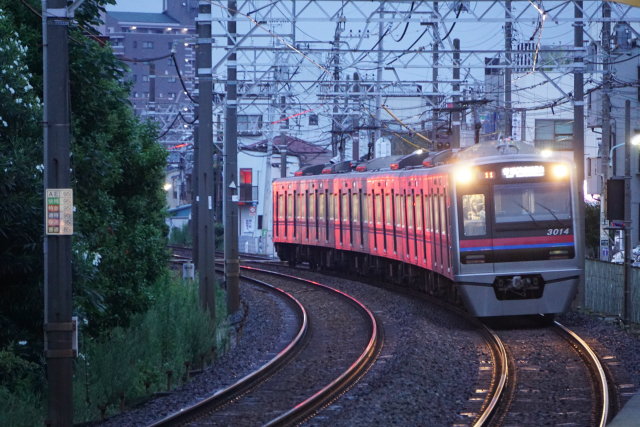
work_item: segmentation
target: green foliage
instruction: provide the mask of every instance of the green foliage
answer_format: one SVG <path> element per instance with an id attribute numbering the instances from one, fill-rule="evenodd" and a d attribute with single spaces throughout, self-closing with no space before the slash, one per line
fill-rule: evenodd
<path id="1" fill-rule="evenodd" d="M 39 283 L 42 277 L 42 235 L 43 231 L 42 186 L 42 157 L 41 130 L 39 123 L 41 119 L 40 101 L 30 83 L 32 77 L 26 64 L 29 50 L 22 43 L 9 14 L 0 8 L 0 60 L 2 71 L 0 75 L 0 200 L 0 284 L 0 348 L 12 341 L 25 340 L 33 342 L 41 339 L 42 295 Z"/>
<path id="2" fill-rule="evenodd" d="M 589 258 L 596 258 L 598 257 L 600 241 L 600 203 L 591 204 L 587 203 L 585 205 L 585 236 L 586 256 Z"/>
<path id="3" fill-rule="evenodd" d="M 16 354 L 16 349 L 8 348 L 0 351 L 0 425 L 7 426 L 29 426 L 43 424 L 44 420 L 42 389 L 44 382 L 44 374 L 40 365 L 27 361 Z"/>
<path id="4" fill-rule="evenodd" d="M 181 227 L 172 227 L 170 230 L 169 239 L 169 243 L 177 245 L 192 246 L 192 234 L 188 224 L 185 224 Z"/>
<path id="5" fill-rule="evenodd" d="M 167 390 L 167 372 L 172 371 L 172 385 L 179 384 L 186 371 L 185 361 L 196 367 L 209 358 L 214 342 L 214 325 L 209 315 L 201 309 L 198 301 L 196 284 L 192 282 L 165 281 L 157 290 L 152 307 L 145 313 L 134 316 L 128 328 L 115 328 L 106 336 L 100 339 L 88 338 L 83 343 L 74 381 L 76 422 L 95 420 L 100 416 L 99 406 L 107 406 L 110 414 L 115 413 L 122 403 L 134 401 L 153 392 Z"/>

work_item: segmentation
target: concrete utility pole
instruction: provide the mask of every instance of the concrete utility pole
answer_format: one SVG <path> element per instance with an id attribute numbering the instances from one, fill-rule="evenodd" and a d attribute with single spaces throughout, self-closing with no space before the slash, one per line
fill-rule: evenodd
<path id="1" fill-rule="evenodd" d="M 584 35 L 583 30 L 583 1 L 576 1 L 574 7 L 575 24 L 574 25 L 574 45 L 576 49 L 579 49 L 574 56 L 574 118 L 573 133 L 574 137 L 573 141 L 574 163 L 576 166 L 578 189 L 577 199 L 578 205 L 578 215 L 577 222 L 581 230 L 585 230 L 585 220 L 584 191 L 583 187 L 584 177 L 584 75 L 584 61 L 582 52 Z M 584 307 L 585 301 L 584 277 L 582 277 L 578 286 L 578 293 L 576 300 L 578 305 Z M 582 270 L 584 271 L 584 241 L 577 245 L 576 258 L 579 262 Z"/>
<path id="2" fill-rule="evenodd" d="M 196 160 L 197 180 L 197 226 L 196 230 L 198 247 L 197 252 L 197 263 L 199 282 L 199 295 L 201 304 L 209 313 L 212 318 L 216 318 L 215 299 L 215 270 L 214 266 L 215 248 L 215 234 L 213 216 L 214 191 L 212 162 L 213 158 L 212 111 L 212 86 L 211 63 L 212 56 L 211 43 L 211 2 L 200 0 L 196 22 L 197 32 L 196 59 L 198 83 L 198 111 L 199 123 L 197 135 L 197 156 Z"/>
<path id="3" fill-rule="evenodd" d="M 456 38 L 453 42 L 454 49 L 453 58 L 453 79 L 456 83 L 453 84 L 454 97 L 453 95 L 454 109 L 452 113 L 452 123 L 451 148 L 460 148 L 460 141 L 461 115 L 458 104 L 460 98 L 459 94 L 460 88 L 459 79 L 460 81 L 460 40 Z"/>
<path id="4" fill-rule="evenodd" d="M 286 119 L 286 96 L 281 96 L 280 99 L 281 116 L 280 120 L 280 146 L 281 168 L 281 177 L 283 178 L 287 176 L 287 126 L 288 121 Z M 286 81 L 287 79 L 284 74 L 284 67 L 281 67 L 280 72 L 280 78 L 277 80 Z M 284 83 L 282 87 L 284 88 Z"/>
<path id="5" fill-rule="evenodd" d="M 603 55 L 603 83 L 601 92 L 602 94 L 602 132 L 600 149 L 601 163 L 601 167 L 603 178 L 601 197 L 601 222 L 600 238 L 601 244 L 606 241 L 606 247 L 600 247 L 600 259 L 604 261 L 609 261 L 611 257 L 609 239 L 609 233 L 605 228 L 607 225 L 607 196 L 607 183 L 609 176 L 609 151 L 611 147 L 611 120 L 610 115 L 611 105 L 610 101 L 611 79 L 611 75 L 609 63 L 610 57 L 610 34 L 611 30 L 610 26 L 611 8 L 609 2 L 602 2 L 602 13 L 603 21 L 601 39 Z"/>
<path id="6" fill-rule="evenodd" d="M 382 37 L 383 31 L 384 9 L 384 2 L 381 2 L 379 7 L 380 15 L 380 20 L 378 28 L 378 35 L 380 40 L 378 44 L 376 79 L 376 111 L 374 139 L 374 145 L 382 136 L 382 123 L 381 119 L 382 103 L 381 85 L 383 74 L 383 42 Z"/>
<path id="7" fill-rule="evenodd" d="M 632 257 L 631 230 L 632 226 L 631 209 L 631 110 L 630 99 L 625 100 L 625 160 L 624 193 L 624 262 L 624 290 L 623 313 L 623 319 L 626 324 L 630 322 L 632 309 L 631 305 L 632 301 L 631 296 L 631 269 Z"/>
<path id="8" fill-rule="evenodd" d="M 511 0 L 505 0 L 505 62 L 506 64 L 504 77 L 505 97 L 505 118 L 504 137 L 511 137 L 513 132 L 512 129 L 512 101 L 511 86 L 512 74 L 511 70 L 512 62 L 512 58 L 511 54 L 512 48 L 512 4 Z"/>
<path id="9" fill-rule="evenodd" d="M 64 189 L 70 194 L 70 107 L 68 33 L 69 19 L 72 15 L 72 10 L 67 9 L 67 0 L 44 0 L 42 15 L 43 19 L 44 127 L 44 185 L 47 209 L 45 223 L 46 231 L 44 239 L 44 319 L 46 368 L 48 384 L 48 408 L 46 424 L 50 426 L 71 426 L 73 422 L 72 380 L 74 351 L 73 346 L 74 325 L 72 319 L 72 306 L 71 231 L 67 234 L 60 229 L 50 228 L 49 211 L 54 209 L 55 189 Z M 58 197 L 58 207 L 61 201 Z"/>
<path id="10" fill-rule="evenodd" d="M 341 131 L 341 125 L 338 124 L 338 120 L 341 120 L 338 114 L 339 110 L 339 99 L 337 95 L 341 89 L 340 84 L 340 77 L 341 73 L 340 64 L 340 36 L 344 22 L 341 18 L 337 23 L 334 35 L 333 49 L 334 53 L 334 71 L 333 75 L 334 81 L 334 93 L 335 93 L 333 105 L 333 109 L 331 133 L 331 142 L 332 156 L 334 157 L 338 155 L 338 143 L 339 139 L 338 132 Z"/>
<path id="11" fill-rule="evenodd" d="M 240 307 L 239 290 L 238 217 L 238 210 L 237 203 L 238 199 L 237 190 L 238 183 L 237 172 L 237 56 L 234 50 L 227 59 L 227 90 L 224 151 L 224 188 L 225 196 L 223 200 L 224 220 L 224 241 L 225 279 L 227 290 L 227 308 L 230 315 L 237 313 Z M 236 24 L 237 2 L 233 0 L 229 0 L 227 4 L 229 16 L 227 25 L 228 31 L 228 49 L 236 49 Z"/>

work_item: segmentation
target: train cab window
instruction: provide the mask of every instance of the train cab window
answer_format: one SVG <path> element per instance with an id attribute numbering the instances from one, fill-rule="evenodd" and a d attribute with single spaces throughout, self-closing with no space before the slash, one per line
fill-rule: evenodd
<path id="1" fill-rule="evenodd" d="M 529 223 L 534 224 L 538 221 L 553 221 L 562 223 L 571 219 L 571 200 L 568 183 L 555 183 L 544 182 L 540 183 L 496 185 L 494 186 L 494 206 L 496 214 L 496 224 L 520 223 Z"/>
<path id="2" fill-rule="evenodd" d="M 463 233 L 465 237 L 485 235 L 487 230 L 485 212 L 485 194 L 468 194 L 462 196 Z"/>

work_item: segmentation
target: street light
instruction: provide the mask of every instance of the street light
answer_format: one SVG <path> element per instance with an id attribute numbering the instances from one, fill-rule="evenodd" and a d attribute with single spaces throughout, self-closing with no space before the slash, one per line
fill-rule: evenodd
<path id="1" fill-rule="evenodd" d="M 626 143 L 622 142 L 624 143 L 614 145 L 610 150 L 609 157 L 609 165 L 611 168 L 612 164 L 612 159 L 614 150 L 620 147 L 622 147 L 626 145 Z M 631 139 L 630 141 L 632 145 L 636 146 L 640 146 L 640 133 L 636 133 Z"/>

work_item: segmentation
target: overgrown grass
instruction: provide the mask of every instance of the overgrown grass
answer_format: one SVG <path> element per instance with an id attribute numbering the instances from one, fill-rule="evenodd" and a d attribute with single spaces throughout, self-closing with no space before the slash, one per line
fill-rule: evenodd
<path id="1" fill-rule="evenodd" d="M 74 419 L 76 423 L 98 420 L 104 416 L 112 415 L 159 391 L 165 391 L 178 385 L 187 379 L 189 370 L 198 369 L 215 357 L 214 350 L 227 348 L 228 326 L 225 320 L 215 325 L 209 314 L 200 307 L 197 290 L 197 282 L 183 282 L 176 279 L 166 279 L 154 290 L 154 302 L 146 313 L 134 316 L 128 328 L 115 328 L 103 340 L 83 339 L 81 332 L 80 354 L 76 361 L 73 383 L 74 401 Z M 41 364 L 26 361 L 19 354 L 19 345 L 0 350 L 0 426 L 44 425 L 46 410 L 46 382 Z M 224 292 L 218 288 L 216 295 L 217 319 L 226 319 L 227 315 Z"/>
<path id="2" fill-rule="evenodd" d="M 173 282 L 163 284 L 150 310 L 144 314 L 134 317 L 129 328 L 115 328 L 106 341 L 85 340 L 82 344 L 81 353 L 77 361 L 74 385 L 75 422 L 92 421 L 118 412 L 122 409 L 156 392 L 164 391 L 186 380 L 190 369 L 199 368 L 213 358 L 213 348 L 225 348 L 226 325 L 218 325 L 217 332 L 211 317 L 199 305 L 197 291 L 197 282 Z M 226 311 L 223 294 L 221 290 L 217 294 L 217 319 L 226 319 Z"/>

